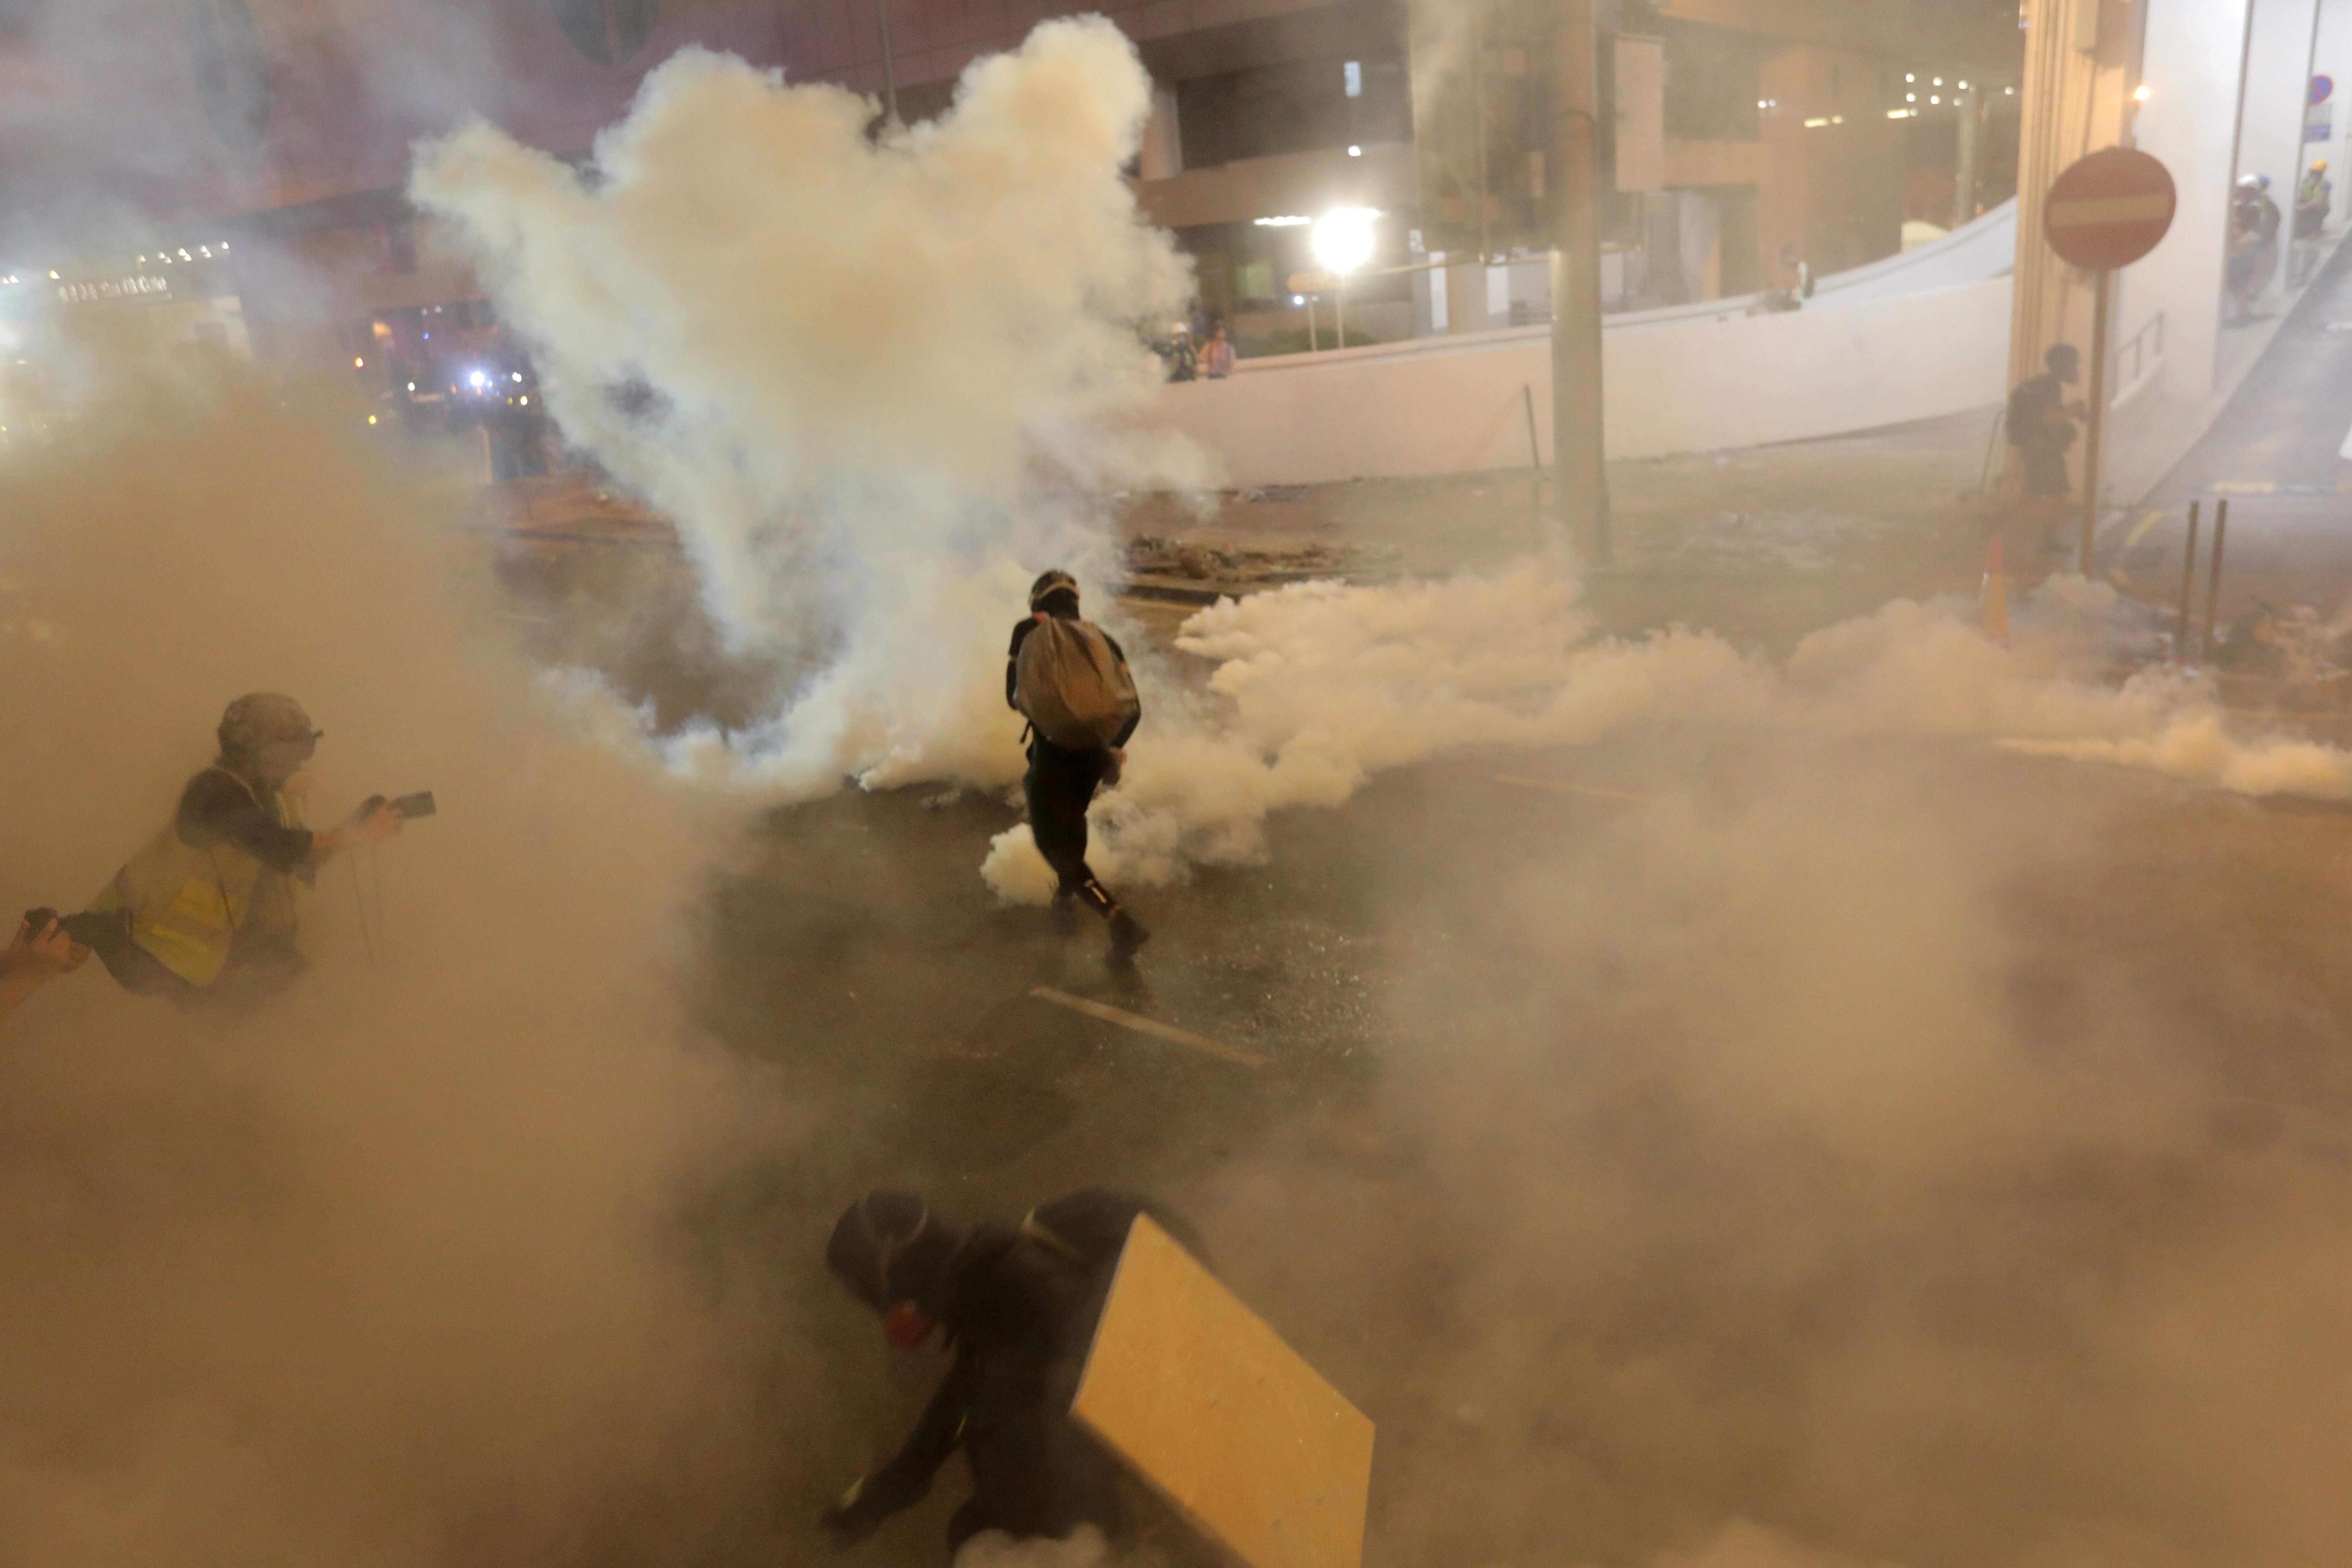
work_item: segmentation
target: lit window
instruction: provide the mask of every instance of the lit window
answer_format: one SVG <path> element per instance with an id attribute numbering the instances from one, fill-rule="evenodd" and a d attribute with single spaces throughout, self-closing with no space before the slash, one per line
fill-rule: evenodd
<path id="1" fill-rule="evenodd" d="M 1362 69 L 1360 61 L 1349 60 L 1343 63 L 1345 95 L 1351 99 L 1360 97 L 1362 90 Z"/>

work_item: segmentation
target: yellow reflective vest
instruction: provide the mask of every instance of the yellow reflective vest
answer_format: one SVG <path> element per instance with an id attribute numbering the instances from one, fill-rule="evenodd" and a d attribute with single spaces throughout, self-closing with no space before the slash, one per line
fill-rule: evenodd
<path id="1" fill-rule="evenodd" d="M 175 818 L 133 856 L 90 904 L 91 910 L 130 909 L 133 941 L 167 968 L 197 988 L 209 988 L 219 978 L 241 934 L 291 945 L 296 928 L 292 876 L 274 870 L 234 842 L 197 848 L 181 837 Z M 299 816 L 283 794 L 273 792 L 267 804 L 282 826 L 300 826 Z M 224 768 L 206 769 L 232 778 L 259 802 L 254 786 Z"/>

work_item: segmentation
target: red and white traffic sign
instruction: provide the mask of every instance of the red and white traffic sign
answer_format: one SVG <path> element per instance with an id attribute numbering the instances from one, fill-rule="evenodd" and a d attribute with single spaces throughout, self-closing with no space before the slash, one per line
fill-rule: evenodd
<path id="1" fill-rule="evenodd" d="M 2051 186 L 2042 213 L 2046 240 L 2063 261 L 2088 271 L 2102 272 L 2126 267 L 2146 256 L 2167 235 L 2176 214 L 2178 200 L 2174 181 L 2160 161 L 2136 150 L 2116 147 L 2096 152 L 2072 164 Z"/>

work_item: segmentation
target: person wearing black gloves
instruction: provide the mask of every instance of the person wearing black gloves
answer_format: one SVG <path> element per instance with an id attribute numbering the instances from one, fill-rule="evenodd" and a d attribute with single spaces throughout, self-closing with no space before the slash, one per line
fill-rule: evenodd
<path id="1" fill-rule="evenodd" d="M 1140 706 L 1123 651 L 1107 633 L 1081 617 L 1078 588 L 1068 573 L 1055 569 L 1040 575 L 1030 593 L 1030 613 L 1013 629 L 1006 667 L 1006 701 L 1030 720 L 1024 793 L 1034 842 L 1057 878 L 1055 912 L 1072 917 L 1081 903 L 1108 922 L 1113 962 L 1124 963 L 1149 939 L 1150 932 L 1108 892 L 1087 863 L 1088 808 L 1098 788 L 1118 784 L 1127 743 L 1140 722 Z"/>
<path id="2" fill-rule="evenodd" d="M 1136 1215 L 1146 1212 L 1198 1257 L 1202 1252 L 1190 1224 L 1145 1199 L 1096 1189 L 1081 1190 L 1035 1208 L 1017 1225 L 954 1226 L 912 1192 L 877 1188 L 851 1206 L 835 1226 L 826 1249 L 827 1268 L 881 1316 L 891 1344 L 911 1352 L 940 1328 L 955 1360 L 898 1456 L 853 1485 L 824 1515 L 823 1524 L 843 1545 L 865 1539 L 890 1517 L 922 1500 L 939 1469 L 961 1448 L 971 1469 L 974 1493 L 952 1516 L 947 1532 L 950 1554 L 983 1530 L 998 1530 L 1016 1539 L 1065 1537 L 1089 1523 L 1115 1541 L 1132 1533 L 1142 1502 L 1111 1458 L 1068 1414 L 1120 1250 Z"/>

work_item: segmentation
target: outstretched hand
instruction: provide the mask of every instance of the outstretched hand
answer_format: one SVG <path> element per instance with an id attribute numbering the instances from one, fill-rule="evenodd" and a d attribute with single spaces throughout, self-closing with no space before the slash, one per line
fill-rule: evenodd
<path id="1" fill-rule="evenodd" d="M 69 937 L 61 923 L 52 918 L 37 932 L 27 923 L 21 923 L 11 944 L 0 958 L 0 970 L 39 974 L 45 978 L 76 970 L 89 958 L 92 950 Z"/>
<path id="2" fill-rule="evenodd" d="M 840 1498 L 824 1511 L 819 1521 L 838 1549 L 852 1546 L 872 1535 L 887 1519 L 888 1511 L 877 1506 L 864 1477 L 850 1486 Z"/>

